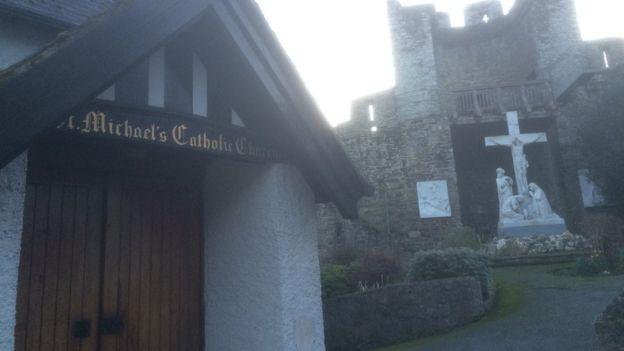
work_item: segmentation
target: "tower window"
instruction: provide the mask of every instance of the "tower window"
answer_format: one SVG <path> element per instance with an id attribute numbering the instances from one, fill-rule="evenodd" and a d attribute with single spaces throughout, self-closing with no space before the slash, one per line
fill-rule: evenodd
<path id="1" fill-rule="evenodd" d="M 375 121 L 375 106 L 373 104 L 369 104 L 371 105 L 368 105 L 368 113 L 369 121 Z"/>

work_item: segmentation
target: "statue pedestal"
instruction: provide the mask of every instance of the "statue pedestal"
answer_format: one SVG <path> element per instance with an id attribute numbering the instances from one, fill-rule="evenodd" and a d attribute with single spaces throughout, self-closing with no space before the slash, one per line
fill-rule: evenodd
<path id="1" fill-rule="evenodd" d="M 498 237 L 519 237 L 542 236 L 560 235 L 564 233 L 567 229 L 565 222 L 562 218 L 556 216 L 548 219 L 522 220 L 504 222 L 499 222 L 498 227 Z"/>

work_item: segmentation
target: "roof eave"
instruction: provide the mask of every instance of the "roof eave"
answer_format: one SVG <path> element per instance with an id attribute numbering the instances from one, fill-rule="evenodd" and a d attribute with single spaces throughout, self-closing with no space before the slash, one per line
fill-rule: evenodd
<path id="1" fill-rule="evenodd" d="M 257 55 L 263 67 L 255 67 L 259 75 L 269 76 L 273 84 L 279 88 L 277 101 L 288 101 L 282 107 L 283 115 L 280 122 L 289 127 L 290 131 L 296 135 L 300 135 L 299 141 L 305 144 L 305 162 L 311 163 L 302 172 L 316 172 L 323 183 L 325 189 L 316 189 L 322 192 L 322 196 L 335 204 L 345 218 L 358 218 L 357 204 L 362 197 L 373 195 L 374 189 L 361 175 L 347 155 L 332 129 L 325 119 L 301 80 L 293 65 L 270 28 L 258 6 L 251 0 L 242 0 L 235 3 L 223 0 L 215 2 L 215 11 L 232 35 L 237 36 L 234 30 L 242 31 L 244 38 L 238 37 L 242 50 L 248 55 Z M 255 47 L 244 42 L 249 38 L 254 38 Z M 236 18 L 236 28 L 231 28 L 233 19 Z M 252 47 L 253 53 L 249 52 Z"/>

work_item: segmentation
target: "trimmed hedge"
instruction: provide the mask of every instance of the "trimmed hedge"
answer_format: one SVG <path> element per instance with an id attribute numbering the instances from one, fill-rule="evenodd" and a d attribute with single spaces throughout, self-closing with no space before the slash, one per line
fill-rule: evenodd
<path id="1" fill-rule="evenodd" d="M 326 298 L 351 293 L 357 288 L 349 283 L 349 274 L 350 270 L 348 266 L 344 265 L 329 265 L 321 271 L 322 298 Z"/>
<path id="2" fill-rule="evenodd" d="M 350 265 L 349 279 L 351 284 L 365 288 L 378 286 L 382 287 L 402 280 L 403 276 L 398 262 L 395 258 L 385 254 L 379 253 L 369 253 L 358 259 Z"/>
<path id="3" fill-rule="evenodd" d="M 380 253 L 369 253 L 346 265 L 330 265 L 323 267 L 321 273 L 322 297 L 327 298 L 352 293 L 359 290 L 363 291 L 380 288 L 401 281 L 403 277 L 402 272 L 397 260 L 391 256 Z"/>
<path id="4" fill-rule="evenodd" d="M 447 228 L 441 240 L 440 244 L 440 248 L 444 249 L 447 248 L 466 248 L 476 250 L 482 249 L 483 244 L 481 236 L 473 229 L 469 227 L 463 226 L 458 227 L 451 227 Z"/>
<path id="5" fill-rule="evenodd" d="M 484 299 L 489 298 L 489 289 L 492 285 L 492 276 L 488 258 L 484 255 L 469 249 L 446 249 L 442 250 L 430 250 L 417 253 L 410 265 L 410 269 L 408 277 L 410 281 L 421 281 L 446 278 L 463 277 L 475 277 L 480 283 Z"/>
<path id="6" fill-rule="evenodd" d="M 624 292 L 614 300 L 606 309 L 595 323 L 595 327 L 602 350 L 609 351 L 624 350 Z"/>
<path id="7" fill-rule="evenodd" d="M 575 271 L 576 275 L 585 276 L 591 276 L 601 274 L 606 271 L 609 271 L 608 261 L 607 261 L 606 257 L 598 255 L 593 255 L 588 258 L 580 258 L 576 260 L 575 267 Z"/>

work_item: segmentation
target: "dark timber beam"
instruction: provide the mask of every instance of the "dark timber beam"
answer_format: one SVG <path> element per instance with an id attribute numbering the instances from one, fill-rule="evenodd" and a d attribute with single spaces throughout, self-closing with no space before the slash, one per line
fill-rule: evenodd
<path id="1" fill-rule="evenodd" d="M 109 85 L 113 83 L 127 70 L 159 47 L 167 40 L 194 22 L 212 8 L 212 0 L 135 0 L 121 2 L 121 6 L 74 33 L 67 42 L 48 49 L 54 51 L 49 55 L 41 55 L 36 62 L 26 62 L 24 67 L 10 68 L 0 79 L 0 169 L 26 149 L 31 142 L 47 130 L 56 126 L 77 107 L 88 102 Z"/>
<path id="2" fill-rule="evenodd" d="M 266 112 L 258 115 L 263 120 L 255 122 L 272 126 L 285 136 L 294 161 L 313 189 L 319 201 L 333 201 L 345 217 L 357 218 L 357 202 L 362 196 L 371 194 L 373 190 L 357 171 L 296 73 L 295 69 L 270 29 L 257 5 L 251 0 L 120 0 L 121 6 L 70 35 L 70 39 L 22 66 L 0 76 L 0 169 L 26 149 L 39 135 L 56 126 L 74 111 L 91 102 L 96 95 L 116 81 L 126 72 L 179 33 L 202 18 L 219 25 L 215 32 L 207 31 L 203 50 L 199 50 L 205 60 L 216 55 L 211 50 L 221 51 L 231 47 L 234 61 L 224 66 L 231 66 L 233 76 L 250 77 L 239 84 L 259 83 L 241 90 L 258 98 L 249 100 L 254 109 L 262 108 Z M 217 32 L 223 32 L 217 46 L 210 46 L 211 37 Z M 270 138 L 272 134 L 264 130 L 264 138 Z"/>

